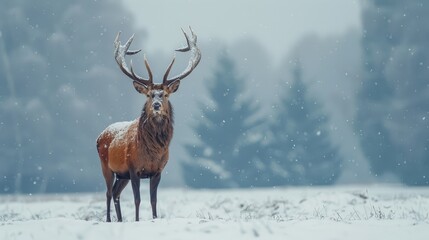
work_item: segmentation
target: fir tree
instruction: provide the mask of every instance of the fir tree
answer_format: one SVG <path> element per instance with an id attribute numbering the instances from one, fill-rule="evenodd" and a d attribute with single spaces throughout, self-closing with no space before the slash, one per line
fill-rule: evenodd
<path id="1" fill-rule="evenodd" d="M 363 10 L 363 27 L 365 33 L 362 38 L 363 54 L 363 77 L 357 101 L 359 106 L 356 116 L 356 130 L 359 134 L 360 140 L 364 155 L 370 163 L 372 172 L 377 176 L 394 173 L 403 183 L 414 185 L 429 185 L 429 160 L 429 124 L 428 120 L 429 110 L 429 92 L 428 88 L 429 70 L 426 66 L 429 61 L 429 50 L 426 40 L 429 34 L 426 22 L 429 10 L 429 6 L 423 0 L 415 1 L 411 4 L 404 1 L 380 1 L 370 0 Z"/>
<path id="2" fill-rule="evenodd" d="M 248 100 L 241 99 L 244 85 L 245 85 L 245 79 L 239 77 L 232 59 L 227 55 L 220 55 L 218 62 L 218 68 L 215 70 L 213 78 L 208 80 L 209 86 L 209 96 L 215 105 L 212 108 L 202 103 L 199 103 L 203 118 L 194 128 L 195 133 L 200 143 L 193 145 L 189 144 L 185 146 L 191 160 L 183 161 L 184 177 L 186 184 L 191 187 L 214 188 L 239 187 L 249 187 L 254 185 L 259 180 L 253 164 L 254 159 L 258 150 L 258 142 L 249 142 L 249 135 L 254 128 L 258 126 L 259 122 L 250 120 L 257 110 Z"/>
<path id="3" fill-rule="evenodd" d="M 3 165 L 0 169 L 0 193 L 33 193 L 75 191 L 94 191 L 105 184 L 100 179 L 100 169 L 94 142 L 98 135 L 113 119 L 120 120 L 135 116 L 131 107 L 123 107 L 125 103 L 132 103 L 135 97 L 126 93 L 134 91 L 131 85 L 122 80 L 123 76 L 115 63 L 112 51 L 112 42 L 119 29 L 129 36 L 135 31 L 142 40 L 146 34 L 134 27 L 132 15 L 119 1 L 62 1 L 40 0 L 35 4 L 29 1 L 1 1 L 0 19 L 0 161 Z"/>
<path id="4" fill-rule="evenodd" d="M 339 174 L 341 160 L 337 148 L 332 145 L 327 127 L 327 117 L 320 111 L 320 107 L 315 100 L 310 100 L 307 95 L 307 90 L 302 78 L 301 70 L 298 66 L 293 72 L 294 81 L 288 93 L 285 93 L 280 103 L 275 121 L 270 128 L 273 136 L 273 141 L 266 150 L 266 156 L 271 159 L 271 166 L 272 176 L 271 181 L 273 185 L 311 185 L 330 184 L 334 182 Z"/>

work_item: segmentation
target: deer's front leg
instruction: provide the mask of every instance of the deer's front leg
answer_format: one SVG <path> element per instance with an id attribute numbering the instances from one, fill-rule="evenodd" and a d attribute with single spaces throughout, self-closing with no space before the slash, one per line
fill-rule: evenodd
<path id="1" fill-rule="evenodd" d="M 139 213 L 140 197 L 140 178 L 139 178 L 134 170 L 131 170 L 130 172 L 130 176 L 132 187 L 134 197 L 135 207 L 135 213 L 136 221 L 139 221 Z"/>
<path id="2" fill-rule="evenodd" d="M 161 173 L 157 173 L 150 178 L 150 197 L 151 201 L 152 213 L 154 219 L 157 218 L 157 212 L 156 208 L 157 202 L 157 191 L 158 187 L 161 177 Z"/>

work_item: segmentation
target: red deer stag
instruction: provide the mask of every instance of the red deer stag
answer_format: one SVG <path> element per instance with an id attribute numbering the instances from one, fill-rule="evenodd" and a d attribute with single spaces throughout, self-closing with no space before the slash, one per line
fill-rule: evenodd
<path id="1" fill-rule="evenodd" d="M 181 80 L 188 76 L 200 62 L 201 54 L 196 44 L 197 37 L 192 30 L 190 36 L 182 29 L 188 45 L 175 51 L 184 52 L 191 51 L 192 55 L 186 69 L 180 74 L 171 78 L 168 76 L 175 60 L 174 58 L 166 70 L 162 84 L 153 84 L 153 76 L 148 62 L 145 56 L 144 61 L 148 74 L 148 79 L 139 76 L 133 71 L 132 60 L 128 69 L 125 59 L 125 55 L 134 55 L 142 50 L 133 51 L 128 50 L 133 40 L 134 34 L 123 46 L 119 40 L 120 32 L 118 33 L 114 42 L 115 49 L 114 51 L 115 59 L 121 70 L 125 75 L 133 80 L 134 88 L 140 93 L 146 95 L 147 99 L 145 103 L 140 117 L 133 121 L 115 123 L 107 127 L 100 135 L 97 140 L 97 148 L 100 158 L 102 171 L 107 187 L 106 195 L 107 199 L 107 222 L 111 222 L 110 211 L 110 203 L 113 198 L 118 221 L 123 221 L 120 206 L 120 194 L 131 179 L 131 181 L 135 204 L 135 219 L 139 222 L 140 188 L 140 178 L 150 178 L 150 198 L 153 218 L 157 218 L 156 206 L 157 202 L 157 190 L 161 177 L 161 173 L 169 160 L 169 146 L 173 133 L 173 109 L 168 99 L 171 94 L 177 91 Z"/>

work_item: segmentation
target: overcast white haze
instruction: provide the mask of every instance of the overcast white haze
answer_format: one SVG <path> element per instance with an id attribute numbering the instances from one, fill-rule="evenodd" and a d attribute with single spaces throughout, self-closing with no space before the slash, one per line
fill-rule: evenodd
<path id="1" fill-rule="evenodd" d="M 426 239 L 429 234 L 429 47 L 429 1 L 349 0 L 121 0 L 38 0 L 0 0 L 0 239 L 134 239 L 139 238 L 174 239 L 409 239 Z M 202 58 L 197 68 L 180 83 L 180 89 L 169 98 L 174 108 L 174 136 L 170 146 L 169 161 L 162 174 L 157 203 L 158 219 L 152 219 L 148 179 L 141 181 L 140 222 L 135 222 L 135 201 L 130 183 L 120 197 L 124 223 L 106 223 L 106 188 L 97 151 L 96 138 L 111 123 L 134 120 L 140 116 L 146 97 L 135 91 L 130 81 L 118 68 L 113 55 L 113 41 L 118 31 L 122 31 L 122 44 L 135 32 L 132 49 L 142 49 L 150 64 L 155 82 L 160 83 L 167 66 L 175 54 L 177 59 L 170 75 L 178 74 L 187 66 L 190 54 L 173 51 L 186 43 L 180 29 L 189 27 L 197 34 Z M 142 53 L 132 56 L 135 71 L 142 76 L 147 76 Z M 112 221 L 117 222 L 116 212 L 111 207 Z"/>
<path id="2" fill-rule="evenodd" d="M 195 132 L 197 124 L 205 124 L 203 110 L 214 106 L 217 102 L 209 95 L 210 83 L 221 81 L 212 77 L 219 69 L 220 56 L 227 55 L 236 71 L 225 79 L 237 78 L 236 83 L 243 79 L 235 100 L 243 107 L 247 102 L 259 108 L 237 118 L 262 120 L 266 129 L 276 118 L 283 97 L 292 95 L 290 89 L 294 80 L 292 73 L 298 62 L 304 73 L 302 79 L 313 102 L 329 117 L 323 133 L 342 156 L 341 171 L 336 174 L 335 183 L 357 183 L 370 182 L 372 174 L 368 162 L 362 153 L 353 122 L 357 111 L 356 96 L 362 80 L 360 68 L 362 61 L 362 2 L 349 0 L 309 1 L 198 1 L 188 0 L 154 1 L 125 0 L 121 1 L 59 2 L 53 4 L 48 0 L 35 6 L 24 1 L 10 2 L 4 0 L 0 25 L 0 77 L 7 80 L 0 82 L 0 108 L 6 117 L 0 121 L 0 130 L 7 132 L 1 139 L 0 145 L 3 158 L 7 160 L 12 171 L 3 170 L 4 192 L 37 191 L 60 191 L 105 189 L 94 141 L 103 129 L 115 122 L 132 120 L 139 117 L 146 98 L 135 91 L 130 83 L 117 67 L 112 54 L 113 41 L 117 31 L 123 31 L 120 41 L 124 42 L 135 32 L 132 49 L 142 49 L 150 63 L 156 82 L 160 82 L 166 68 L 173 56 L 177 57 L 171 75 L 181 72 L 188 62 L 189 55 L 173 51 L 186 43 L 180 28 L 192 27 L 198 36 L 198 45 L 202 53 L 202 60 L 192 74 L 181 82 L 180 89 L 170 98 L 175 111 L 174 137 L 170 147 L 170 159 L 160 185 L 167 187 L 185 186 L 182 161 L 199 161 L 185 150 L 187 144 L 200 144 Z M 143 65 L 143 55 L 131 56 L 138 74 L 147 75 Z M 76 163 L 78 167 L 69 169 L 69 163 Z M 34 164 L 36 168 L 26 168 L 28 162 Z M 92 185 L 85 184 L 95 179 L 100 180 Z M 265 129 L 256 134 L 264 134 L 270 130 Z M 261 143 L 260 149 L 270 149 Z M 290 159 L 284 152 L 281 158 Z M 45 92 L 57 92 L 51 96 Z M 227 134 L 222 138 L 232 138 Z"/>
<path id="3" fill-rule="evenodd" d="M 237 67 L 242 75 L 252 82 L 247 86 L 248 94 L 263 107 L 260 112 L 267 115 L 271 109 L 265 106 L 272 106 L 283 91 L 278 89 L 280 76 L 273 76 L 279 73 L 290 74 L 291 67 L 284 64 L 297 55 L 306 54 L 293 52 L 303 40 L 316 39 L 332 42 L 354 33 L 357 40 L 360 27 L 361 2 L 351 0 L 313 1 L 278 1 L 274 0 L 262 1 L 197 1 L 190 0 L 168 1 L 152 1 L 124 0 L 124 3 L 134 15 L 137 26 L 145 30 L 147 36 L 144 40 L 144 44 L 140 45 L 147 54 L 148 59 L 157 62 L 152 65 L 155 70 L 155 76 L 162 73 L 173 55 L 173 50 L 184 43 L 179 29 L 190 25 L 197 34 L 202 52 L 202 62 L 192 76 L 181 84 L 181 90 L 171 99 L 175 110 L 175 136 L 171 148 L 171 160 L 168 165 L 163 185 L 177 184 L 181 182 L 177 156 L 186 156 L 180 144 L 194 140 L 189 123 L 195 123 L 199 116 L 195 116 L 198 111 L 195 102 L 205 99 L 204 80 L 208 79 L 220 51 L 227 50 L 237 62 Z M 346 159 L 353 162 L 352 166 L 345 165 L 343 177 L 338 181 L 349 183 L 367 181 L 370 174 L 365 160 L 356 148 L 358 144 L 352 133 L 350 126 L 341 126 L 347 119 L 352 119 L 354 111 L 343 111 L 350 102 L 344 101 L 344 106 L 337 106 L 340 99 L 331 97 L 339 91 L 337 82 L 331 80 L 338 75 L 327 74 L 324 78 L 319 78 L 316 85 L 309 83 L 319 98 L 326 102 L 325 107 L 333 113 L 332 126 L 336 130 L 333 134 L 343 153 L 357 152 L 351 159 Z M 304 68 L 308 64 L 319 76 L 328 70 L 322 68 L 323 59 L 331 57 L 318 50 L 325 47 L 315 46 L 316 50 L 310 57 L 317 60 L 302 64 Z M 340 85 L 341 94 L 350 100 L 355 92 L 354 83 L 348 82 L 345 87 Z M 348 49 L 350 43 L 346 42 L 342 49 L 344 56 L 359 56 L 359 42 L 352 49 Z M 181 69 L 179 60 L 173 72 Z M 336 46 L 326 46 L 330 50 L 342 47 Z M 182 66 L 187 62 L 186 58 L 182 58 Z M 321 89 L 326 89 L 326 94 L 320 94 Z M 261 86 L 266 91 L 260 95 Z M 356 57 L 356 65 L 360 64 Z M 254 47 L 254 52 L 248 51 Z"/>
<path id="4" fill-rule="evenodd" d="M 124 0 L 125 5 L 132 11 L 137 22 L 137 26 L 144 28 L 148 34 L 145 47 L 149 49 L 164 50 L 176 47 L 177 41 L 176 33 L 180 27 L 192 26 L 198 33 L 200 41 L 209 42 L 215 39 L 219 39 L 229 44 L 249 37 L 254 38 L 268 50 L 272 58 L 277 62 L 306 34 L 316 34 L 323 37 L 344 33 L 352 28 L 360 28 L 360 16 L 361 4 L 354 0 L 340 0 L 320 1 L 304 0 L 300 1 L 282 0 L 243 0 L 225 1 L 205 0 L 201 1 L 195 0 L 168 0 L 152 1 Z"/>

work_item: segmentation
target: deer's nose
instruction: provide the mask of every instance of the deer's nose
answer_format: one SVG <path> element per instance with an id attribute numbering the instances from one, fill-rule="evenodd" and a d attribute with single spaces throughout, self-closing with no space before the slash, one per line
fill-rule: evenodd
<path id="1" fill-rule="evenodd" d="M 155 102 L 153 105 L 154 110 L 158 111 L 160 109 L 161 105 L 159 102 Z"/>

